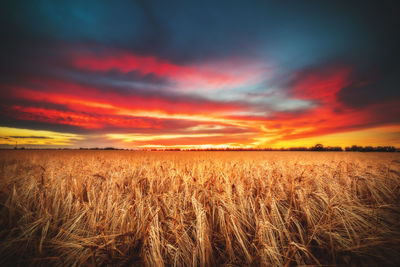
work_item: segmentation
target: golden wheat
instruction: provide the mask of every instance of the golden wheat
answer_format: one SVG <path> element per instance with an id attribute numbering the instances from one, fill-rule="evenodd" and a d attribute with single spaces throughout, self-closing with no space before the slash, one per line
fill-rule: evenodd
<path id="1" fill-rule="evenodd" d="M 382 263 L 395 266 L 400 263 L 400 155 L 396 153 L 295 152 L 142 152 L 120 151 L 1 151 L 0 156 L 0 201 L 1 205 L 0 264 L 57 265 L 136 265 L 159 266 L 261 265 L 276 266 L 307 265 L 372 265 Z"/>

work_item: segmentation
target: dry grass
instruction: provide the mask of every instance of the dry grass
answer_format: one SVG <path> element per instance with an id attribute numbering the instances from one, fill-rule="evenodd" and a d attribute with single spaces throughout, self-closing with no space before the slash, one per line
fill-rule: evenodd
<path id="1" fill-rule="evenodd" d="M 16 264 L 25 265 L 140 265 L 155 266 L 264 265 L 281 266 L 304 265 L 400 265 L 400 155 L 396 153 L 292 152 L 170 152 L 84 151 L 0 151 L 0 201 L 1 205 L 0 238 L 0 265 Z"/>

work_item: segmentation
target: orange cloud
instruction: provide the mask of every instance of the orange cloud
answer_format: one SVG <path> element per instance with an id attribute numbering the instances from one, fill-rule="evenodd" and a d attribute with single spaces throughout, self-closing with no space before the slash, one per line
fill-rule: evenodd
<path id="1" fill-rule="evenodd" d="M 240 102 L 225 102 L 187 95 L 146 94 L 142 92 L 129 92 L 51 79 L 29 79 L 25 85 L 9 86 L 8 103 L 2 105 L 7 116 L 17 121 L 28 121 L 56 125 L 65 125 L 88 131 L 88 139 L 93 133 L 101 132 L 104 142 L 137 147 L 160 146 L 182 147 L 207 145 L 216 146 L 266 147 L 288 146 L 284 144 L 301 145 L 301 139 L 304 145 L 328 139 L 318 137 L 331 135 L 340 137 L 342 133 L 365 130 L 382 125 L 395 124 L 400 114 L 397 100 L 371 105 L 366 110 L 349 107 L 340 102 L 337 97 L 342 88 L 351 83 L 351 69 L 347 67 L 333 67 L 328 70 L 316 71 L 299 74 L 295 81 L 287 91 L 289 99 L 308 99 L 312 104 L 306 109 L 288 111 L 271 109 L 268 113 L 257 112 L 264 107 L 251 105 L 244 99 Z M 167 75 L 170 70 L 164 70 L 162 63 L 148 59 L 141 59 L 143 64 L 151 64 L 141 71 L 154 71 L 160 75 Z M 336 145 L 343 145 L 349 142 L 338 138 L 335 144 L 330 139 L 329 144 Z M 365 134 L 360 136 L 359 145 L 369 144 Z M 183 71 L 178 66 L 170 73 Z M 152 69 L 151 61 L 155 65 L 162 64 L 156 68 Z"/>

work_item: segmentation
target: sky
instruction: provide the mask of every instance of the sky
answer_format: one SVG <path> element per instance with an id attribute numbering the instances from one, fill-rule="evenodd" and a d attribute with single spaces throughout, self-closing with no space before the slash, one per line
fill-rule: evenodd
<path id="1" fill-rule="evenodd" d="M 274 148 L 312 145 L 319 143 L 329 146 L 370 145 L 390 145 L 400 147 L 400 52 L 399 17 L 393 1 L 218 1 L 15 1 L 1 1 L 0 18 L 0 147 L 24 146 L 34 148 L 65 147 L 172 148 L 207 148 L 211 147 Z"/>

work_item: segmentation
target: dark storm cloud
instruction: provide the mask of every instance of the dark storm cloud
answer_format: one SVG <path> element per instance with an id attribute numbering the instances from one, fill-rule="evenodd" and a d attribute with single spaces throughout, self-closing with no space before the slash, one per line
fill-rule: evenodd
<path id="1" fill-rule="evenodd" d="M 44 1 L 37 2 L 25 1 L 4 1 L 3 6 L 2 22 L 3 34 L 2 53 L 8 63 L 3 65 L 4 69 L 15 70 L 19 68 L 36 71 L 42 68 L 35 68 L 45 57 L 54 59 L 63 51 L 56 51 L 54 43 L 58 42 L 66 44 L 91 44 L 93 50 L 96 46 L 126 49 L 138 54 L 152 55 L 178 62 L 193 62 L 239 55 L 250 57 L 268 56 L 267 60 L 277 60 L 285 72 L 293 68 L 315 63 L 315 61 L 331 59 L 351 59 L 355 63 L 368 59 L 365 64 L 370 65 L 381 59 L 383 55 L 392 55 L 397 50 L 399 37 L 396 33 L 398 22 L 393 6 L 366 1 L 358 2 L 349 1 L 332 3 L 317 1 L 298 2 L 285 5 L 276 1 L 255 1 L 250 4 L 245 1 L 123 1 L 116 5 L 110 2 L 94 1 L 68 1 L 64 2 Z"/>
<path id="2" fill-rule="evenodd" d="M 30 2 L 7 1 L 4 10 L 4 18 L 7 35 L 21 42 L 28 40 L 43 41 L 54 40 L 76 43 L 96 43 L 104 46 L 131 49 L 137 53 L 151 54 L 177 61 L 212 59 L 238 53 L 259 55 L 260 49 L 278 50 L 274 47 L 280 45 L 284 52 L 307 52 L 310 47 L 314 53 L 327 52 L 345 44 L 345 38 L 351 37 L 351 34 L 357 34 L 347 44 L 360 39 L 360 44 L 365 38 L 360 33 L 360 18 L 354 15 L 354 11 L 360 11 L 358 6 L 349 4 L 337 5 L 315 1 L 304 3 L 297 2 L 287 6 L 274 1 L 254 1 L 251 5 L 246 1 L 204 1 L 200 2 L 184 1 L 123 1 L 118 4 L 104 1 L 72 1 L 58 2 L 50 1 Z M 326 48 L 314 42 L 324 42 L 324 40 L 335 42 L 326 43 Z M 297 42 L 291 44 L 290 40 Z"/>
<path id="3" fill-rule="evenodd" d="M 366 75 L 363 79 L 357 80 L 353 83 L 346 87 L 341 90 L 338 95 L 340 101 L 346 105 L 353 108 L 363 108 L 367 107 L 371 105 L 378 104 L 384 102 L 389 102 L 394 101 L 400 99 L 400 84 L 399 86 L 400 78 L 400 69 L 397 71 L 392 70 L 386 73 L 375 75 L 377 74 Z"/>
<path id="4" fill-rule="evenodd" d="M 364 25 L 370 36 L 371 42 L 369 45 L 373 48 L 366 53 L 360 54 L 358 59 L 350 62 L 354 68 L 352 78 L 352 83 L 341 90 L 338 95 L 340 101 L 350 107 L 357 108 L 365 108 L 371 105 L 378 104 L 384 102 L 391 102 L 400 100 L 399 86 L 400 82 L 400 54 L 399 50 L 400 44 L 400 35 L 397 33 L 400 26 L 400 18 L 392 2 L 386 2 L 382 3 L 376 2 L 367 2 L 359 5 Z M 386 111 L 382 110 L 383 114 Z"/>

